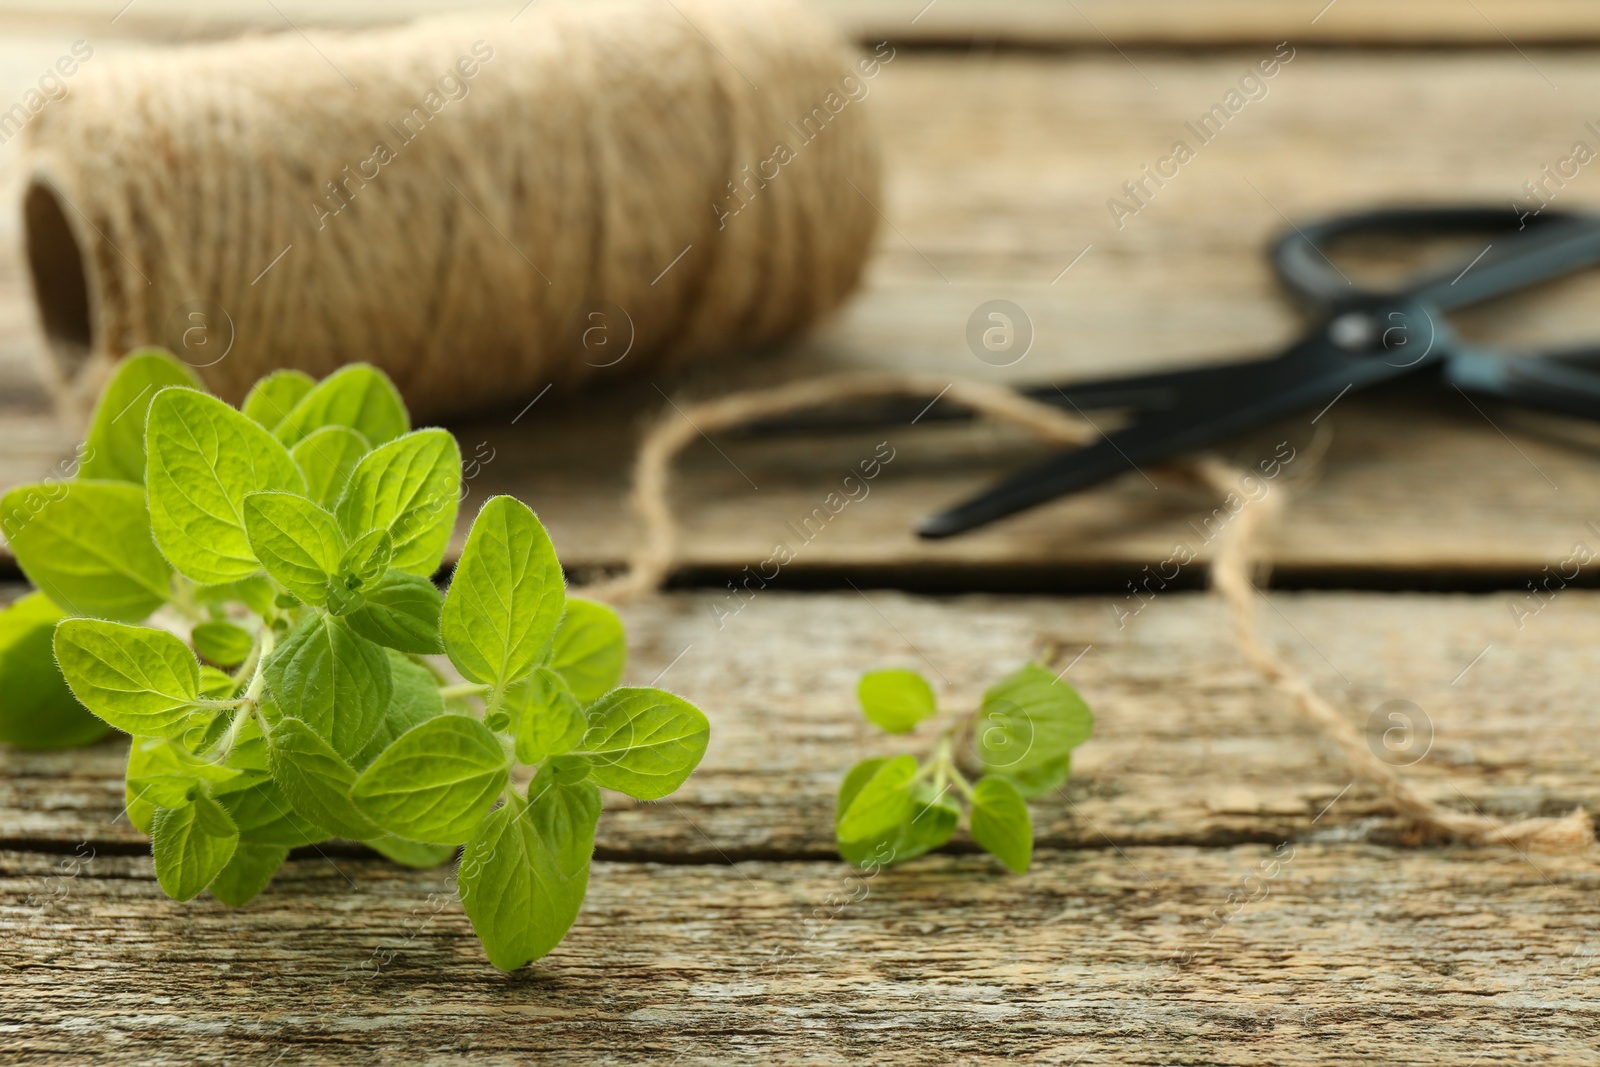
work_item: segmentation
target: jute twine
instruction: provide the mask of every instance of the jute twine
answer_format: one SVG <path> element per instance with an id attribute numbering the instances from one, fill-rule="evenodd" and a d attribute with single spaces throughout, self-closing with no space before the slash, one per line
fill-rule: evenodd
<path id="1" fill-rule="evenodd" d="M 36 296 L 50 341 L 52 374 L 67 392 L 92 396 L 111 358 L 141 344 L 163 344 L 197 366 L 210 389 L 235 402 L 266 371 L 291 366 L 321 377 L 347 362 L 368 360 L 390 373 L 421 418 L 517 402 L 546 387 L 608 373 L 638 373 L 715 351 L 746 351 L 799 334 L 855 287 L 877 221 L 879 162 L 862 101 L 882 57 L 851 57 L 824 21 L 790 0 L 543 0 L 520 13 L 438 18 L 378 33 L 306 32 L 166 49 L 86 67 L 25 129 L 25 225 Z"/>
<path id="2" fill-rule="evenodd" d="M 1249 473 L 1209 456 L 1188 462 L 1190 473 L 1221 496 L 1232 493 L 1251 502 L 1235 513 L 1219 540 L 1210 571 L 1211 588 L 1228 605 L 1236 644 L 1247 663 L 1335 748 L 1352 777 L 1376 789 L 1395 813 L 1421 836 L 1547 852 L 1582 852 L 1594 847 L 1592 819 L 1581 807 L 1564 817 L 1506 820 L 1454 810 L 1428 798 L 1371 750 L 1360 732 L 1308 679 L 1262 639 L 1256 620 L 1257 589 L 1251 573 L 1261 561 L 1264 534 L 1283 512 L 1285 493 L 1281 487 L 1257 499 L 1242 481 Z M 1080 446 L 1098 435 L 1088 423 L 1002 387 L 980 382 L 914 374 L 884 373 L 839 375 L 738 393 L 691 405 L 678 404 L 646 433 L 636 460 L 631 501 L 644 527 L 644 537 L 620 577 L 584 588 L 582 593 L 618 603 L 658 589 L 669 575 L 679 533 L 669 505 L 671 461 L 702 434 L 730 430 L 779 415 L 872 397 L 941 395 L 990 419 L 1017 427 L 1053 444 Z"/>

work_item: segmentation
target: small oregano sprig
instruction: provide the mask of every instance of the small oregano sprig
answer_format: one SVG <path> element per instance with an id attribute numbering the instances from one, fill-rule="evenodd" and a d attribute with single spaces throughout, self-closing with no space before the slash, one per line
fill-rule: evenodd
<path id="1" fill-rule="evenodd" d="M 1071 752 L 1092 733 L 1092 712 L 1073 688 L 1036 663 L 1028 665 L 987 689 L 979 708 L 939 733 L 932 755 L 921 762 L 912 754 L 867 759 L 853 766 L 840 785 L 836 809 L 836 839 L 842 857 L 861 867 L 882 867 L 912 859 L 944 844 L 955 834 L 965 808 L 971 838 L 1015 873 L 1025 873 L 1031 864 L 1033 833 L 1026 799 L 1058 789 L 1070 776 Z M 866 673 L 859 682 L 857 694 L 865 718 L 890 734 L 906 734 L 938 710 L 933 689 L 925 678 L 911 670 L 891 669 Z M 958 743 L 964 739 L 983 773 L 972 783 L 957 762 Z"/>
<path id="2" fill-rule="evenodd" d="M 510 970 L 550 952 L 570 929 L 585 895 L 603 786 L 646 801 L 672 794 L 698 765 L 710 736 L 706 717 L 686 700 L 657 688 L 616 688 L 627 658 L 623 624 L 608 606 L 567 596 L 562 569 L 546 532 L 529 507 L 506 495 L 486 501 L 472 525 L 447 594 L 432 584 L 454 529 L 463 473 L 455 439 L 443 429 L 414 429 L 393 383 L 370 365 L 349 365 L 319 382 L 291 370 L 262 379 L 238 410 L 207 394 L 189 369 L 162 351 L 142 349 L 120 362 L 97 405 L 76 479 L 17 487 L 0 499 L 0 524 L 23 571 L 39 590 L 0 613 L 0 689 L 23 694 L 28 712 L 0 718 L 5 739 L 42 746 L 87 743 L 112 726 L 132 736 L 125 789 L 130 821 L 151 836 L 157 879 L 169 896 L 186 901 L 204 891 L 239 906 L 264 889 L 292 847 L 335 837 L 364 841 L 398 863 L 432 867 L 465 846 L 456 876 L 463 905 L 493 965 Z M 464 680 L 445 676 L 441 655 Z M 518 764 L 533 769 L 523 789 Z"/>

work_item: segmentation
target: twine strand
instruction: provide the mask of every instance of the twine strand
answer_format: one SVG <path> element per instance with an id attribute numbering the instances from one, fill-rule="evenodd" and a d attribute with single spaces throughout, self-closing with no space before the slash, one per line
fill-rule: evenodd
<path id="1" fill-rule="evenodd" d="M 1210 570 L 1211 588 L 1228 607 L 1237 651 L 1261 678 L 1285 696 L 1301 717 L 1334 746 L 1351 777 L 1377 789 L 1393 811 L 1419 835 L 1530 851 L 1576 853 L 1590 850 L 1595 842 L 1592 820 L 1581 807 L 1561 818 L 1540 817 L 1509 821 L 1480 813 L 1462 813 L 1430 799 L 1372 751 L 1357 728 L 1295 668 L 1265 643 L 1258 628 L 1253 570 L 1264 562 L 1264 536 L 1285 510 L 1283 490 L 1256 498 L 1243 483 L 1248 473 L 1210 456 L 1184 462 L 1186 471 L 1222 497 L 1234 492 L 1250 502 L 1234 514 L 1219 542 Z M 877 373 L 837 375 L 733 394 L 685 406 L 676 405 L 646 432 L 636 458 L 631 503 L 643 526 L 643 537 L 619 577 L 583 588 L 586 595 L 618 603 L 658 590 L 670 574 L 679 533 L 669 502 L 671 465 L 678 455 L 702 435 L 730 430 L 766 419 L 862 399 L 939 394 L 992 420 L 1025 430 L 1052 444 L 1083 445 L 1099 436 L 1089 423 L 1006 388 L 972 380 L 950 380 L 925 374 Z"/>

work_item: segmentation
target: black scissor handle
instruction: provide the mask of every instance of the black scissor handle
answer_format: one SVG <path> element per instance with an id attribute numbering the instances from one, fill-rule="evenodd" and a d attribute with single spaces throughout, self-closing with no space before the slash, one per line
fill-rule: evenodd
<path id="1" fill-rule="evenodd" d="M 1549 210 L 1531 218 L 1506 209 L 1476 207 L 1413 207 L 1384 209 L 1338 216 L 1293 226 L 1273 243 L 1269 256 L 1283 286 L 1320 314 L 1354 300 L 1414 299 L 1443 308 L 1455 308 L 1517 290 L 1600 262 L 1600 217 Z M 1413 237 L 1475 234 L 1499 235 L 1476 260 L 1466 260 L 1446 271 L 1425 275 L 1390 290 L 1363 289 L 1352 284 L 1329 259 L 1324 247 L 1339 239 L 1360 234 Z"/>

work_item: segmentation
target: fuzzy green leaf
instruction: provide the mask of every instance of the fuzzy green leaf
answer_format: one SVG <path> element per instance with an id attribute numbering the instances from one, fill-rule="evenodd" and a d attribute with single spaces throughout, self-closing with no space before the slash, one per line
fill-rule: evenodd
<path id="1" fill-rule="evenodd" d="M 329 743 L 342 756 L 350 756 L 359 751 L 376 732 L 388 708 L 392 692 L 391 668 L 385 650 L 353 632 L 341 618 L 313 613 L 305 618 L 268 659 L 264 670 L 267 691 L 283 715 L 300 720 Z"/>
<path id="2" fill-rule="evenodd" d="M 385 573 L 393 558 L 395 549 L 392 535 L 387 530 L 374 529 L 356 538 L 349 546 L 341 560 L 339 569 L 351 589 L 360 589 L 375 581 Z"/>
<path id="3" fill-rule="evenodd" d="M 942 845 L 953 836 L 960 818 L 960 808 L 947 789 L 935 790 L 930 782 L 916 783 L 912 788 L 911 818 L 879 833 L 851 842 L 838 841 L 841 857 L 862 868 L 880 868 L 907 861 Z M 888 760 L 877 758 L 863 761 L 852 768 L 839 789 L 836 813 L 847 810 L 860 790 Z"/>
<path id="4" fill-rule="evenodd" d="M 376 449 L 360 459 L 338 504 L 337 515 L 344 532 L 353 539 L 373 530 L 387 530 L 393 538 L 392 568 L 429 577 L 439 568 L 453 530 L 460 497 L 461 463 L 455 438 L 443 429 L 424 429 L 407 434 Z"/>
<path id="5" fill-rule="evenodd" d="M 212 881 L 209 887 L 214 897 L 232 907 L 241 907 L 265 889 L 278 869 L 287 858 L 289 850 L 283 846 L 240 841 L 226 864 Z"/>
<path id="6" fill-rule="evenodd" d="M 241 776 L 253 781 L 259 777 L 234 767 L 218 764 L 191 754 L 179 742 L 161 738 L 135 738 L 130 746 L 126 783 L 131 792 L 152 804 L 163 807 L 177 807 L 191 801 L 203 782 L 211 787 L 213 794 L 232 787 Z"/>
<path id="7" fill-rule="evenodd" d="M 212 790 L 240 829 L 241 841 L 256 844 L 295 847 L 323 840 L 331 836 L 330 832 L 299 813 L 277 782 L 269 778 L 239 789 L 233 789 L 234 783 Z"/>
<path id="8" fill-rule="evenodd" d="M 357 772 L 306 723 L 294 718 L 283 718 L 274 724 L 268 738 L 272 778 L 300 815 L 336 835 L 355 840 L 364 840 L 379 836 L 384 832 L 366 816 L 351 799 L 350 792 L 357 778 Z"/>
<path id="9" fill-rule="evenodd" d="M 1093 716 L 1085 703 L 1072 687 L 1036 664 L 1030 664 L 992 686 L 985 694 L 975 733 L 977 754 L 989 772 L 1003 774 L 1026 783 L 1044 766 L 1060 766 L 1092 732 Z"/>
<path id="10" fill-rule="evenodd" d="M 916 813 L 913 803 L 913 783 L 918 767 L 916 759 L 909 755 L 898 755 L 879 764 L 854 793 L 848 805 L 836 813 L 836 834 L 840 842 L 857 842 L 886 833 L 911 820 Z"/>
<path id="11" fill-rule="evenodd" d="M 251 550 L 270 576 L 303 601 L 321 606 L 328 603 L 328 584 L 340 574 L 340 567 L 347 545 L 334 516 L 303 496 L 285 492 L 256 492 L 244 497 L 242 513 Z"/>
<path id="12" fill-rule="evenodd" d="M 1039 797 L 1056 791 L 1070 778 L 1072 757 L 1070 753 L 1056 760 L 1040 763 L 1032 763 L 1021 768 L 1007 767 L 995 773 L 1001 774 L 1010 781 L 1024 797 Z"/>
<path id="13" fill-rule="evenodd" d="M 586 782 L 567 784 L 540 781 L 542 773 L 530 787 L 531 801 L 514 794 L 505 805 L 488 814 L 466 846 L 458 868 L 458 888 L 461 901 L 494 967 L 510 971 L 547 954 L 562 940 L 576 918 L 586 891 L 596 825 L 601 807 L 598 789 Z"/>
<path id="14" fill-rule="evenodd" d="M 112 726 L 137 736 L 180 737 L 200 710 L 199 665 L 193 653 L 183 641 L 166 631 L 92 619 L 70 618 L 57 625 L 53 642 L 56 658 L 73 693 L 84 706 Z"/>
<path id="15" fill-rule="evenodd" d="M 366 844 L 393 862 L 409 867 L 424 869 L 436 867 L 448 861 L 455 854 L 456 846 L 450 845 L 443 846 L 419 843 L 392 836 L 371 839 Z"/>
<path id="16" fill-rule="evenodd" d="M 440 695 L 437 678 L 430 669 L 393 650 L 387 650 L 393 680 L 392 697 L 379 728 L 351 762 L 359 770 L 364 769 L 403 734 L 423 722 L 445 712 L 444 701 Z"/>
<path id="17" fill-rule="evenodd" d="M 502 688 L 530 673 L 544 658 L 564 610 L 565 581 L 552 544 L 532 510 L 510 496 L 497 496 L 486 502 L 475 519 L 445 599 L 441 617 L 442 635 L 451 661 L 467 680 Z"/>
<path id="18" fill-rule="evenodd" d="M 431 581 L 418 575 L 390 570 L 376 584 L 362 588 L 363 605 L 345 616 L 345 620 L 355 632 L 385 647 L 414 654 L 438 654 L 445 650 L 440 634 L 440 620 L 443 598 Z"/>
<path id="19" fill-rule="evenodd" d="M 566 610 L 556 631 L 552 650 L 551 667 L 561 675 L 580 704 L 587 707 L 618 684 L 625 669 L 627 653 L 626 634 L 621 620 L 610 606 L 570 596 L 566 602 Z"/>
<path id="20" fill-rule="evenodd" d="M 40 593 L 27 594 L 0 611 L 0 695 L 0 742 L 32 749 L 82 746 L 101 738 L 110 726 L 87 711 L 72 694 L 56 662 L 52 644 L 55 625 L 65 616 L 58 606 Z"/>
<path id="21" fill-rule="evenodd" d="M 325 426 L 311 433 L 292 447 L 291 454 L 306 480 L 308 497 L 320 506 L 333 510 L 348 486 L 358 463 L 371 449 L 370 443 L 359 432 L 343 426 Z"/>
<path id="22" fill-rule="evenodd" d="M 674 694 L 654 688 L 629 687 L 616 689 L 588 709 L 588 728 L 575 752 L 591 760 L 591 777 L 599 784 L 642 800 L 655 800 L 667 796 L 680 787 L 704 756 L 710 734 L 708 720 L 697 707 Z"/>
<path id="23" fill-rule="evenodd" d="M 242 413 L 269 431 L 274 429 L 315 385 L 315 379 L 301 371 L 286 369 L 272 372 L 258 381 L 250 390 L 241 406 Z"/>
<path id="24" fill-rule="evenodd" d="M 275 590 L 269 579 L 262 573 L 238 581 L 209 585 L 194 586 L 195 597 L 204 605 L 225 605 L 235 601 L 241 602 L 264 620 L 274 615 Z"/>
<path id="25" fill-rule="evenodd" d="M 218 399 L 188 389 L 168 388 L 155 395 L 147 421 L 147 486 L 151 525 L 157 546 L 179 572 L 199 583 L 220 583 L 245 578 L 260 569 L 244 528 L 243 501 L 248 494 L 263 491 L 306 492 L 304 480 L 285 448 L 257 424 Z"/>
<path id="26" fill-rule="evenodd" d="M 383 444 L 409 431 L 409 418 L 402 400 L 388 377 L 369 364 L 350 364 L 325 378 L 307 393 L 273 430 L 279 441 L 292 446 L 322 426 L 339 425 L 356 430 L 375 446 Z"/>
<path id="27" fill-rule="evenodd" d="M 69 613 L 133 622 L 143 620 L 170 597 L 171 569 L 152 540 L 144 490 L 124 481 L 80 481 L 18 486 L 0 498 L 0 526 L 26 578 Z"/>
<path id="28" fill-rule="evenodd" d="M 352 795 L 365 814 L 388 832 L 416 842 L 444 845 L 464 843 L 491 807 L 509 778 L 510 762 L 495 734 L 478 721 L 461 715 L 440 715 L 413 728 L 384 750 L 356 781 Z"/>
<path id="29" fill-rule="evenodd" d="M 560 674 L 549 668 L 539 668 L 528 678 L 514 684 L 508 689 L 504 706 L 511 718 L 515 734 L 515 749 L 518 760 L 527 764 L 537 764 L 552 756 L 562 755 L 571 751 L 582 741 L 588 725 L 583 709 Z"/>
<path id="30" fill-rule="evenodd" d="M 254 644 L 254 637 L 250 632 L 233 623 L 221 620 L 214 620 L 197 624 L 191 632 L 191 641 L 197 653 L 209 663 L 222 667 L 236 667 L 248 657 Z"/>
<path id="31" fill-rule="evenodd" d="M 1033 840 L 1031 818 L 1025 801 L 1014 785 L 1004 777 L 984 776 L 974 787 L 970 825 L 971 834 L 977 844 L 998 858 L 1015 873 L 1026 873 L 1030 866 Z"/>
<path id="32" fill-rule="evenodd" d="M 918 672 L 902 669 L 888 669 L 866 673 L 860 680 L 857 691 L 858 699 L 867 719 L 889 733 L 905 733 L 936 712 L 935 696 L 930 684 Z"/>
<path id="33" fill-rule="evenodd" d="M 239 839 L 238 831 L 226 811 L 213 798 L 201 793 L 192 802 L 176 808 L 157 808 L 152 821 L 152 850 L 158 882 L 169 897 L 181 901 L 191 900 L 209 885 L 226 866 L 235 850 Z"/>
<path id="34" fill-rule="evenodd" d="M 117 480 L 142 485 L 145 477 L 145 423 L 150 404 L 158 390 L 170 386 L 204 389 L 194 371 L 161 348 L 143 348 L 131 352 L 117 363 L 96 404 L 86 439 L 84 457 L 77 472 L 80 478 Z"/>

